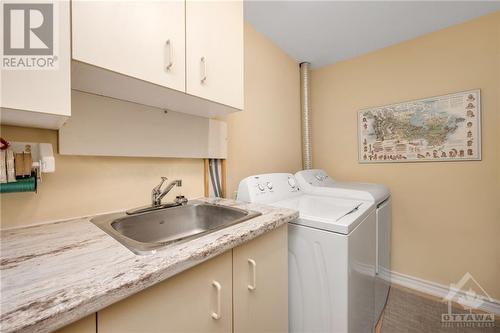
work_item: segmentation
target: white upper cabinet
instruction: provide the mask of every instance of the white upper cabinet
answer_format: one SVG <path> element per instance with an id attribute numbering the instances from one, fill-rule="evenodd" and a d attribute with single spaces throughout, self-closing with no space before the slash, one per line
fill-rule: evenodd
<path id="1" fill-rule="evenodd" d="M 237 109 L 243 109 L 243 1 L 202 1 L 186 0 L 186 31 L 187 93 L 233 107 Z"/>
<path id="2" fill-rule="evenodd" d="M 73 48 L 72 89 L 115 98 L 164 109 L 206 117 L 215 117 L 243 109 L 243 1 L 162 1 L 116 0 L 98 1 L 72 0 L 72 44 Z"/>
<path id="3" fill-rule="evenodd" d="M 1 124 L 59 129 L 71 115 L 71 89 L 182 113 L 211 118 L 243 110 L 243 1 L 194 1 L 174 0 L 165 1 L 119 0 L 90 1 L 86 0 L 48 0 L 43 3 L 53 3 L 53 16 L 48 15 L 43 24 L 53 23 L 53 55 L 57 65 L 53 68 L 20 70 L 16 69 L 1 70 Z M 20 31 L 12 42 L 16 44 L 13 48 L 43 47 L 45 37 Z M 24 20 L 18 9 L 15 14 L 7 13 L 5 17 Z M 23 30 L 24 25 L 16 21 L 12 26 Z M 4 17 L 3 9 L 8 7 L 1 6 L 0 16 Z M 25 58 L 32 57 L 34 53 L 25 53 Z M 2 41 L 0 47 L 9 44 Z M 32 6 L 41 6 L 35 1 Z M 26 35 L 31 37 L 24 41 Z"/>
<path id="4" fill-rule="evenodd" d="M 181 91 L 185 91 L 185 1 L 87 1 L 77 0 L 72 2 L 72 25 L 73 59 L 162 86 Z"/>
<path id="5" fill-rule="evenodd" d="M 30 14 L 35 18 L 43 18 L 42 25 L 52 26 L 52 34 L 38 36 L 30 30 L 29 38 L 22 38 L 25 25 L 19 24 L 24 19 L 22 14 L 20 19 L 18 14 L 29 9 L 9 10 L 3 3 L 0 7 L 0 17 L 9 17 L 11 33 L 19 37 L 0 43 L 1 55 L 5 54 L 3 48 L 10 47 L 18 49 L 11 55 L 5 55 L 2 61 L 9 60 L 10 68 L 2 68 L 0 78 L 1 94 L 0 99 L 1 113 L 1 124 L 56 129 L 60 127 L 71 114 L 70 74 L 71 56 L 70 29 L 70 6 L 69 1 L 44 1 L 43 5 L 52 4 L 52 7 L 37 7 L 36 3 L 31 3 Z M 37 63 L 32 63 L 34 58 Z"/>

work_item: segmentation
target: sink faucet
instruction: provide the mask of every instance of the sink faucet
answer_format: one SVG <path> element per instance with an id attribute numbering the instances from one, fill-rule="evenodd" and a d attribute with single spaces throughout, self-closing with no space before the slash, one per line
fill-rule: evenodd
<path id="1" fill-rule="evenodd" d="M 182 185 L 182 180 L 174 180 L 169 183 L 163 191 L 161 189 L 164 183 L 168 178 L 164 177 L 161 177 L 161 182 L 156 186 L 152 189 L 152 193 L 151 197 L 152 201 L 152 206 L 155 207 L 160 206 L 162 198 L 167 194 L 176 186 L 181 187 Z"/>
<path id="2" fill-rule="evenodd" d="M 163 185 L 167 179 L 166 177 L 161 177 L 161 182 L 156 186 L 152 189 L 151 198 L 151 205 L 140 207 L 132 209 L 126 211 L 126 214 L 130 215 L 148 212 L 156 210 L 165 208 L 174 207 L 187 204 L 188 199 L 182 195 L 177 196 L 173 202 L 164 204 L 161 203 L 162 198 L 172 190 L 172 188 L 176 186 L 181 187 L 182 185 L 182 180 L 175 180 L 168 183 L 166 187 L 162 190 Z"/>

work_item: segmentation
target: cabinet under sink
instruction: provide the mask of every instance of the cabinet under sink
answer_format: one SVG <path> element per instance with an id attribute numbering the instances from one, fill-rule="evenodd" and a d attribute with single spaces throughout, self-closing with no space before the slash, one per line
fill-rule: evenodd
<path id="1" fill-rule="evenodd" d="M 174 276 L 104 309 L 62 329 L 56 333 L 97 333 L 174 332 L 232 332 L 236 333 L 251 332 L 288 332 L 288 271 L 287 226 L 286 224 L 248 242 Z"/>

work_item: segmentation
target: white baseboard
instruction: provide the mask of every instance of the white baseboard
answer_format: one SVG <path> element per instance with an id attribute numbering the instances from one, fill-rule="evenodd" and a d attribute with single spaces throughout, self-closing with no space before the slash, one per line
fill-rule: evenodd
<path id="1" fill-rule="evenodd" d="M 391 283 L 395 284 L 411 289 L 440 298 L 444 298 L 448 294 L 450 290 L 448 286 L 425 280 L 393 271 L 391 271 Z M 495 299 L 491 299 L 483 298 L 484 302 L 478 309 L 486 312 L 496 314 L 494 315 L 500 316 L 500 301 Z M 457 295 L 461 296 L 465 296 L 465 292 L 461 291 L 457 291 Z"/>

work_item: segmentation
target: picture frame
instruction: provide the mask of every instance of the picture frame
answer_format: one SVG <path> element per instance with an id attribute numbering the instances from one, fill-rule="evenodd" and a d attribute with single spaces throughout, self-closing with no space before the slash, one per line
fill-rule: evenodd
<path id="1" fill-rule="evenodd" d="M 385 105 L 360 109 L 357 113 L 358 143 L 358 160 L 360 164 L 373 163 L 429 162 L 454 161 L 481 161 L 481 89 L 474 89 L 465 91 Z"/>

